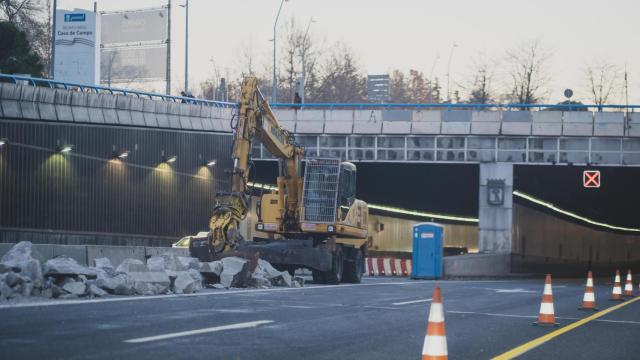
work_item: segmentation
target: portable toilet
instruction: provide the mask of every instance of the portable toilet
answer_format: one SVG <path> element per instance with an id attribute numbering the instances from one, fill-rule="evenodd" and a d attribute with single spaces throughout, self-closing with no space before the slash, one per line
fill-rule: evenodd
<path id="1" fill-rule="evenodd" d="M 442 276 L 443 241 L 443 226 L 436 223 L 427 222 L 413 225 L 413 244 L 412 267 L 412 273 L 411 277 L 415 279 L 436 279 Z"/>

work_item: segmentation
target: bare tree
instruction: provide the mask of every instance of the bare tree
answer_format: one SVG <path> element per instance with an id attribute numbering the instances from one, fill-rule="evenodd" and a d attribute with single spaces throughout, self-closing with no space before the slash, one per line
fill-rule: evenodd
<path id="1" fill-rule="evenodd" d="M 405 103 L 409 102 L 408 86 L 405 80 L 405 76 L 403 72 L 399 70 L 393 70 L 389 78 L 389 89 L 390 101 L 393 103 Z"/>
<path id="2" fill-rule="evenodd" d="M 470 91 L 466 102 L 472 104 L 484 104 L 493 103 L 495 100 L 495 96 L 493 92 L 493 85 L 494 73 L 492 68 L 488 61 L 482 60 L 474 65 L 472 79 L 468 82 L 468 86 L 462 86 Z"/>
<path id="3" fill-rule="evenodd" d="M 326 61 L 322 70 L 320 85 L 318 89 L 318 96 L 317 101 L 326 102 L 339 102 L 343 103 L 354 102 L 363 102 L 366 98 L 366 78 L 359 67 L 351 50 L 344 45 L 338 45 L 334 46 L 334 51 Z"/>
<path id="4" fill-rule="evenodd" d="M 0 10 L 3 16 L 6 20 L 15 24 L 20 24 L 25 21 L 30 21 L 40 15 L 42 8 L 40 1 L 36 0 L 0 0 Z"/>
<path id="5" fill-rule="evenodd" d="M 508 97 L 511 102 L 521 104 L 534 104 L 540 102 L 544 96 L 544 88 L 547 82 L 546 72 L 546 64 L 550 56 L 542 47 L 540 40 L 534 40 L 514 48 L 507 51 L 507 61 L 510 66 L 509 75 L 511 83 L 510 88 L 510 92 Z"/>
<path id="6" fill-rule="evenodd" d="M 50 53 L 51 29 L 51 14 L 49 10 L 51 6 L 50 0 L 0 0 L 0 18 L 5 19 L 15 25 L 27 34 L 28 41 L 41 58 L 46 72 L 48 73 L 51 54 Z"/>
<path id="7" fill-rule="evenodd" d="M 585 79 L 594 104 L 600 106 L 608 103 L 609 99 L 616 91 L 620 90 L 621 83 L 620 78 L 620 71 L 619 67 L 604 60 L 601 60 L 587 65 L 584 71 Z"/>

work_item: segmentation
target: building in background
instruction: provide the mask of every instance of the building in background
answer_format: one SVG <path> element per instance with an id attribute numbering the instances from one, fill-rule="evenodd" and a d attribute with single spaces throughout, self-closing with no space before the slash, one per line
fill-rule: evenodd
<path id="1" fill-rule="evenodd" d="M 132 88 L 143 88 L 147 90 L 160 89 L 166 80 L 167 66 L 168 8 L 155 8 L 149 9 L 101 13 L 102 32 L 101 37 L 101 71 L 100 80 L 103 85 Z"/>
<path id="2" fill-rule="evenodd" d="M 55 48 L 55 67 L 54 80 L 72 83 L 95 85 L 99 83 L 100 69 L 100 15 L 92 11 L 80 9 L 56 11 Z"/>
<path id="3" fill-rule="evenodd" d="M 382 103 L 390 101 L 389 82 L 389 77 L 388 73 L 383 75 L 367 75 L 367 87 L 368 101 L 378 103 Z"/>

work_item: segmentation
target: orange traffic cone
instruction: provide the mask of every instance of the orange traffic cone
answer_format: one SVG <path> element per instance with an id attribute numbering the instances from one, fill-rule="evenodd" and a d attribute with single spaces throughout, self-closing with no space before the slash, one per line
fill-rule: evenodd
<path id="1" fill-rule="evenodd" d="M 598 310 L 596 307 L 594 288 L 592 272 L 589 271 L 582 305 L 578 310 L 594 310 L 594 311 Z"/>
<path id="2" fill-rule="evenodd" d="M 542 300 L 539 313 L 538 321 L 533 323 L 535 325 L 549 326 L 547 325 L 555 326 L 559 325 L 555 320 L 554 308 L 552 291 L 551 280 L 551 274 L 546 275 L 545 283 Z"/>
<path id="3" fill-rule="evenodd" d="M 624 289 L 624 293 L 623 295 L 627 297 L 632 297 L 634 296 L 633 291 L 633 286 L 631 270 L 629 269 L 627 274 L 626 281 Z"/>
<path id="4" fill-rule="evenodd" d="M 616 273 L 614 282 L 614 286 L 612 292 L 611 298 L 608 300 L 615 301 L 623 301 L 622 296 L 622 292 L 620 278 L 620 271 L 616 269 Z"/>
<path id="5" fill-rule="evenodd" d="M 424 340 L 422 352 L 422 360 L 444 360 L 448 359 L 446 335 L 445 330 L 444 314 L 440 287 L 435 287 L 430 308 L 428 321 L 427 332 Z"/>

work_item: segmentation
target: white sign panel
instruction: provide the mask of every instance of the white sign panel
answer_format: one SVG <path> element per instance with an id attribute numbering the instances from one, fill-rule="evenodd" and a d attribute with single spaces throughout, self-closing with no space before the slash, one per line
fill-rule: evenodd
<path id="1" fill-rule="evenodd" d="M 72 11 L 60 10 L 56 12 L 54 80 L 80 84 L 94 85 L 99 83 L 100 67 L 100 16 L 94 12 L 80 9 L 76 9 Z"/>
<path id="2" fill-rule="evenodd" d="M 112 13 L 103 13 L 101 17 L 102 27 L 101 40 L 103 44 L 135 43 L 158 42 L 165 42 L 167 38 L 167 9 L 150 9 Z"/>

